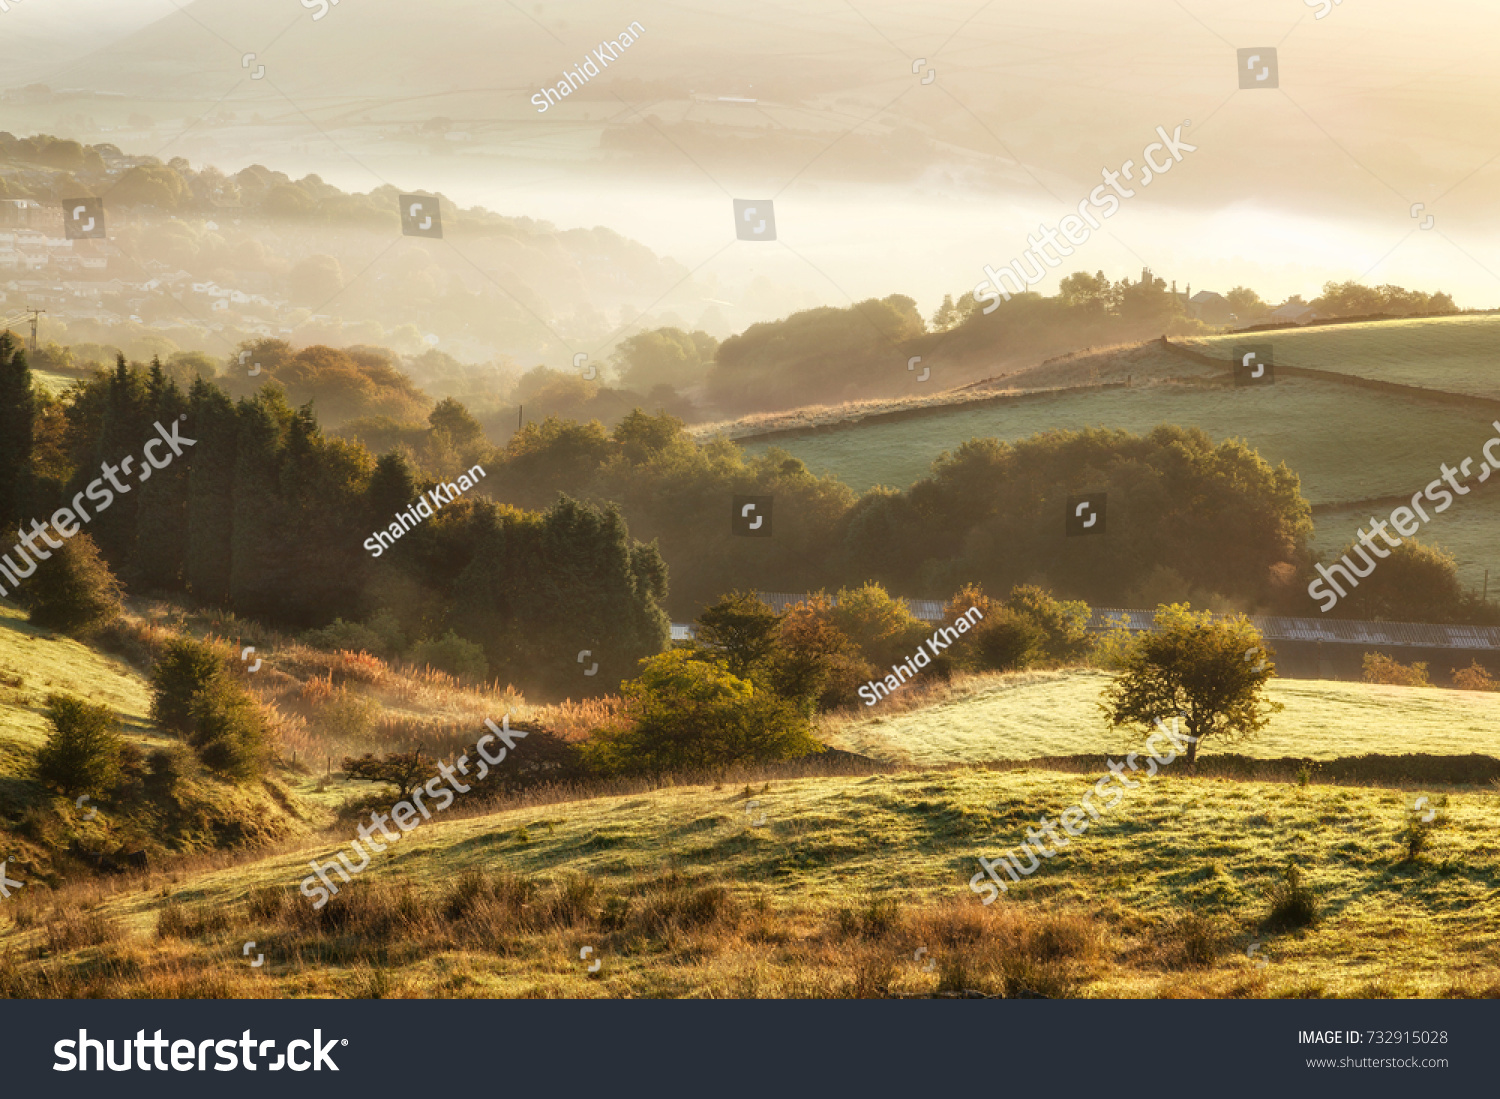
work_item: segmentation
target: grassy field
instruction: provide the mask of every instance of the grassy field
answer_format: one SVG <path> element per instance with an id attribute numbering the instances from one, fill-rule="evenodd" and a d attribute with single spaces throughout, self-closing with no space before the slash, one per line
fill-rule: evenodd
<path id="1" fill-rule="evenodd" d="M 1496 794 L 1481 786 L 1444 788 L 1442 821 L 1426 853 L 1409 859 L 1399 843 L 1414 789 L 1194 776 L 1172 768 L 1129 793 L 1099 824 L 988 908 L 966 887 L 977 858 L 1018 846 L 1027 826 L 1076 802 L 1096 778 L 1082 765 L 992 767 L 986 762 L 1124 748 L 1092 718 L 1103 674 L 1072 671 L 981 677 L 902 702 L 923 704 L 900 714 L 827 721 L 827 739 L 886 761 L 810 778 L 758 773 L 719 783 L 644 784 L 634 793 L 542 789 L 525 802 L 456 802 L 381 854 L 320 911 L 297 890 L 313 859 L 324 863 L 352 841 L 365 812 L 395 800 L 366 786 L 280 766 L 262 787 L 193 779 L 179 804 L 211 834 L 236 821 L 259 830 L 232 844 L 173 840 L 147 870 L 107 876 L 47 873 L 45 852 L 102 829 L 118 841 L 153 818 L 105 806 L 92 824 L 30 789 L 18 807 L 14 771 L 0 785 L 9 830 L 0 833 L 12 876 L 26 883 L 0 910 L 0 996 L 299 997 L 796 997 L 982 995 L 1120 997 L 1500 996 L 1500 853 L 1490 821 Z M 1316 682 L 1275 682 L 1272 693 L 1289 707 L 1265 736 L 1240 751 L 1328 758 L 1366 753 L 1500 754 L 1500 696 Z M 73 642 L 50 640 L 8 614 L 0 618 L 0 667 L 19 669 L 23 693 L 61 687 L 107 702 L 130 717 L 133 739 L 153 740 L 140 675 Z M 371 690 L 407 714 L 464 718 L 503 701 L 493 692 L 447 694 L 439 682 L 261 637 L 272 664 L 257 677 L 290 714 L 323 667 L 361 673 Z M 1307 875 L 1320 917 L 1310 924 L 1277 925 L 1268 894 L 1292 861 Z M 35 697 L 7 697 L 1 729 L 13 752 L 29 755 L 39 737 Z M 307 737 L 322 721 L 311 707 Z"/>
<path id="2" fill-rule="evenodd" d="M 883 716 L 880 705 L 855 717 L 826 717 L 823 735 L 835 746 L 890 762 L 926 766 L 1126 751 L 1139 743 L 1107 730 L 1096 704 L 1110 676 L 1096 670 L 1018 673 L 974 681 L 928 706 Z M 1259 758 L 1300 757 L 1323 760 L 1367 754 L 1500 755 L 1500 694 L 1428 688 L 1392 687 L 1333 681 L 1272 679 L 1267 695 L 1286 706 L 1257 739 L 1230 747 L 1206 741 L 1200 758 L 1228 750 Z"/>
<path id="3" fill-rule="evenodd" d="M 48 727 L 42 712 L 47 694 L 59 691 L 76 695 L 96 704 L 110 706 L 135 735 L 151 737 L 149 725 L 150 691 L 145 679 L 124 661 L 106 656 L 79 642 L 27 624 L 24 613 L 0 605 L 0 754 L 23 745 L 34 749 L 42 744 Z"/>
<path id="4" fill-rule="evenodd" d="M 1214 440 L 1240 436 L 1273 465 L 1283 461 L 1301 477 L 1303 493 L 1313 503 L 1349 501 L 1418 490 L 1436 476 L 1439 463 L 1479 454 L 1481 445 L 1494 434 L 1489 414 L 1420 404 L 1316 380 L 1287 379 L 1273 387 L 1243 389 L 1186 385 L 1149 385 L 985 408 L 779 440 L 774 444 L 806 462 L 815 474 L 833 473 L 860 492 L 879 483 L 903 488 L 929 472 L 933 459 L 973 437 L 992 437 L 1013 441 L 1047 430 L 1101 426 L 1143 433 L 1162 423 L 1202 427 Z M 751 443 L 744 449 L 759 454 L 772 444 Z"/>
<path id="5" fill-rule="evenodd" d="M 1491 598 L 1500 590 L 1500 563 L 1496 551 L 1496 532 L 1500 530 L 1500 492 L 1476 490 L 1473 495 L 1459 499 L 1443 514 L 1430 514 L 1432 521 L 1424 526 L 1418 537 L 1425 543 L 1438 545 L 1455 556 L 1459 580 L 1465 589 L 1481 590 L 1488 569 Z M 1367 529 L 1372 517 L 1383 519 L 1389 514 L 1390 505 L 1377 507 L 1341 508 L 1314 515 L 1315 531 L 1310 543 L 1314 551 L 1338 552 L 1354 540 L 1360 527 Z M 1484 488 L 1500 483 L 1493 478 Z"/>
<path id="6" fill-rule="evenodd" d="M 1500 995 L 1500 854 L 1492 827 L 1493 793 L 1453 793 L 1430 853 L 1404 862 L 1397 840 L 1410 796 L 1391 790 L 1217 781 L 1162 775 L 1133 791 L 1102 821 L 988 909 L 966 888 L 977 858 L 1019 845 L 1025 826 L 1076 802 L 1093 777 L 1032 770 L 965 770 L 780 781 L 754 791 L 698 786 L 427 823 L 317 913 L 294 891 L 311 858 L 327 859 L 353 832 L 236 866 L 22 897 L 0 914 L 0 995 L 600 997 L 928 995 L 939 990 L 1046 996 L 1241 996 Z M 1266 925 L 1268 889 L 1291 859 L 1304 869 L 1322 914 L 1315 926 L 1278 932 Z M 253 939 L 266 964 L 253 970 L 242 946 Z M 1246 955 L 1254 942 L 1271 963 L 1258 969 Z"/>
<path id="7" fill-rule="evenodd" d="M 1233 335 L 1192 341 L 1191 346 L 1217 358 L 1230 359 L 1233 345 L 1246 342 L 1269 343 L 1273 348 L 1276 362 L 1355 375 L 1377 380 L 1488 397 L 1500 395 L 1500 316 L 1488 315 L 1384 321 Z"/>

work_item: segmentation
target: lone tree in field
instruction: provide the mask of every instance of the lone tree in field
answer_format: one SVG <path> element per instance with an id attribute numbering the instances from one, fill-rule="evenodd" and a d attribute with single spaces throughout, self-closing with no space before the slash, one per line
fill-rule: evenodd
<path id="1" fill-rule="evenodd" d="M 360 757 L 345 757 L 341 768 L 350 779 L 386 783 L 397 789 L 397 800 L 406 800 L 433 772 L 434 761 L 426 756 L 419 749 L 404 753 L 389 753 L 378 759 L 372 752 Z"/>
<path id="2" fill-rule="evenodd" d="M 1240 738 L 1259 732 L 1284 705 L 1263 698 L 1264 687 L 1275 671 L 1258 631 L 1243 615 L 1215 621 L 1210 612 L 1194 613 L 1185 603 L 1159 607 L 1153 629 L 1105 647 L 1120 674 L 1104 691 L 1102 706 L 1112 727 L 1139 725 L 1149 727 L 1158 719 L 1180 718 L 1179 728 L 1197 739 L 1188 743 L 1187 763 L 1194 764 L 1199 746 L 1210 736 Z"/>

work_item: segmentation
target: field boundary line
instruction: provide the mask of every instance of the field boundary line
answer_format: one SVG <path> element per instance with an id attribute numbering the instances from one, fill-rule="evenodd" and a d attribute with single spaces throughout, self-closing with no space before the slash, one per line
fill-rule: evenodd
<path id="1" fill-rule="evenodd" d="M 1315 368 L 1276 363 L 1274 367 L 1276 373 L 1291 377 L 1303 377 L 1398 395 L 1411 396 L 1445 405 L 1482 406 L 1500 412 L 1500 399 L 1372 379 L 1363 376 Z M 1233 361 L 1213 358 L 1180 344 L 1174 344 L 1164 334 L 1158 342 L 1163 349 L 1194 362 L 1224 369 L 1232 375 Z"/>
<path id="2" fill-rule="evenodd" d="M 879 423 L 893 423 L 969 409 L 1047 399 L 1083 393 L 1129 388 L 1130 382 L 1109 382 L 1081 386 L 1061 387 L 1025 392 L 1004 394 L 867 414 L 826 423 L 802 425 L 731 437 L 730 442 L 742 444 L 844 431 Z"/>

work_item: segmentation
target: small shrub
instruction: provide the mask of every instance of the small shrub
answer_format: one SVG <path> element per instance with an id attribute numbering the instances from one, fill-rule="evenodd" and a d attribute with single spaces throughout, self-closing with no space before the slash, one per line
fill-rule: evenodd
<path id="1" fill-rule="evenodd" d="M 1446 808 L 1447 800 L 1446 795 L 1421 807 L 1413 807 L 1408 812 L 1406 823 L 1399 835 L 1405 862 L 1414 864 L 1429 848 L 1434 834 L 1445 822 L 1444 814 L 1438 810 Z"/>
<path id="2" fill-rule="evenodd" d="M 600 730 L 581 747 L 587 763 L 603 774 L 652 773 L 690 769 L 720 770 L 735 763 L 791 760 L 824 750 L 813 737 L 807 714 L 796 704 L 728 672 L 721 659 L 672 649 L 643 661 L 641 676 L 621 686 L 634 718 L 628 728 Z"/>
<path id="3" fill-rule="evenodd" d="M 1270 903 L 1270 911 L 1260 926 L 1263 931 L 1274 932 L 1297 929 L 1316 925 L 1320 918 L 1320 906 L 1315 892 L 1304 883 L 1302 871 L 1294 862 L 1285 869 L 1282 881 L 1274 884 L 1267 890 L 1267 897 Z"/>
<path id="4" fill-rule="evenodd" d="M 305 644 L 327 651 L 367 652 L 379 657 L 392 658 L 407 647 L 399 620 L 393 612 L 384 609 L 365 623 L 349 623 L 338 617 L 328 626 L 305 633 L 302 638 Z"/>
<path id="5" fill-rule="evenodd" d="M 279 921 L 287 909 L 297 902 L 291 891 L 281 887 L 265 886 L 253 890 L 247 901 L 247 913 L 252 920 L 271 922 Z"/>
<path id="6" fill-rule="evenodd" d="M 549 915 L 553 923 L 562 926 L 573 926 L 588 919 L 594 907 L 597 890 L 597 884 L 594 879 L 583 874 L 566 878 L 558 887 L 548 906 Z"/>
<path id="7" fill-rule="evenodd" d="M 1002 608 L 983 618 L 974 629 L 972 662 L 983 670 L 1004 671 L 1025 669 L 1042 661 L 1046 657 L 1047 635 L 1044 629 L 1029 616 Z"/>
<path id="8" fill-rule="evenodd" d="M 35 576 L 23 594 L 29 609 L 29 620 L 38 626 L 82 636 L 95 632 L 120 616 L 122 590 L 88 533 L 80 532 L 66 540 L 60 549 L 53 550 L 47 560 L 39 562 Z"/>
<path id="9" fill-rule="evenodd" d="M 165 730 L 183 736 L 189 735 L 193 730 L 192 709 L 194 698 L 216 678 L 227 671 L 227 663 L 223 653 L 212 646 L 185 636 L 167 642 L 152 674 L 153 697 L 151 715 L 156 724 Z"/>
<path id="10" fill-rule="evenodd" d="M 343 687 L 334 689 L 330 698 L 317 712 L 316 723 L 325 733 L 336 739 L 359 742 L 369 739 L 382 709 L 375 700 Z"/>
<path id="11" fill-rule="evenodd" d="M 172 900 L 158 912 L 157 932 L 158 938 L 197 938 L 227 930 L 229 926 L 228 913 L 222 908 L 206 905 L 190 908 Z"/>
<path id="12" fill-rule="evenodd" d="M 893 897 L 876 897 L 870 899 L 862 909 L 856 910 L 845 907 L 838 910 L 835 916 L 839 938 L 853 938 L 883 939 L 899 929 L 901 922 L 900 902 Z"/>
<path id="13" fill-rule="evenodd" d="M 598 920 L 599 928 L 605 932 L 622 930 L 630 921 L 632 906 L 628 898 L 613 894 L 605 898 Z"/>
<path id="14" fill-rule="evenodd" d="M 1376 684 L 1419 687 L 1431 685 L 1428 675 L 1428 665 L 1424 662 L 1416 662 L 1410 665 L 1403 665 L 1392 658 L 1380 653 L 1366 653 L 1363 659 L 1363 681 L 1369 683 Z"/>
<path id="15" fill-rule="evenodd" d="M 190 740 L 204 766 L 225 776 L 240 781 L 249 781 L 263 773 L 269 753 L 266 723 L 258 705 L 242 686 L 225 676 L 217 678 L 194 696 L 190 712 L 194 727 Z"/>
<path id="16" fill-rule="evenodd" d="M 1455 669 L 1451 671 L 1453 687 L 1461 690 L 1492 691 L 1500 690 L 1500 686 L 1485 668 L 1476 659 L 1469 667 L 1461 670 Z"/>
<path id="17" fill-rule="evenodd" d="M 184 782 L 193 770 L 192 756 L 184 745 L 173 746 L 152 750 L 146 757 L 146 774 L 144 778 L 144 785 L 147 792 L 155 801 L 167 801 L 175 798 Z"/>
<path id="18" fill-rule="evenodd" d="M 1172 969 L 1201 968 L 1211 966 L 1225 949 L 1228 935 L 1219 921 L 1193 912 L 1180 919 L 1171 927 L 1159 956 L 1164 967 Z"/>
<path id="19" fill-rule="evenodd" d="M 66 695 L 54 694 L 47 698 L 47 718 L 53 729 L 36 757 L 35 773 L 38 780 L 61 791 L 65 795 L 92 794 L 101 795 L 115 786 L 120 777 L 120 762 L 124 743 L 115 731 L 117 718 L 108 707 L 94 705 Z"/>
<path id="20" fill-rule="evenodd" d="M 85 947 L 103 945 L 114 940 L 118 931 L 115 925 L 99 912 L 62 911 L 58 910 L 45 922 L 44 931 L 48 951 L 53 954 L 61 954 Z"/>
<path id="21" fill-rule="evenodd" d="M 424 639 L 412 646 L 407 658 L 415 665 L 434 668 L 464 680 L 482 682 L 488 675 L 489 670 L 483 647 L 459 637 L 455 631 L 449 630 L 441 639 Z"/>
<path id="22" fill-rule="evenodd" d="M 673 931 L 699 929 L 716 926 L 738 926 L 741 914 L 740 906 L 728 889 L 720 885 L 710 885 L 694 890 L 681 884 L 651 898 L 644 906 L 636 924 L 646 933 L 653 935 L 666 935 Z"/>
<path id="23" fill-rule="evenodd" d="M 342 762 L 342 770 L 350 779 L 389 784 L 395 791 L 396 800 L 405 800 L 434 773 L 434 761 L 418 750 L 404 753 L 389 753 L 380 759 L 369 753 L 359 758 L 345 757 Z"/>

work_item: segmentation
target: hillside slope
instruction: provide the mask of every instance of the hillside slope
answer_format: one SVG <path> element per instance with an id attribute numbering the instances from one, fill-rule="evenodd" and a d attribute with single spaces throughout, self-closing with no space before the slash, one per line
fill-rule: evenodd
<path id="1" fill-rule="evenodd" d="M 14 960 L 0 975 L 0 995 L 614 997 L 928 995 L 940 988 L 1010 995 L 1085 996 L 1230 995 L 1237 996 L 1500 995 L 1500 857 L 1489 822 L 1491 794 L 1453 794 L 1429 859 L 1403 865 L 1396 840 L 1410 797 L 1395 791 L 1157 777 L 988 909 L 966 888 L 977 858 L 1019 845 L 1027 825 L 1076 802 L 1094 777 L 1039 771 L 957 771 L 784 781 L 755 791 L 688 787 L 430 822 L 372 864 L 320 912 L 295 890 L 311 859 L 328 860 L 353 830 L 271 858 L 106 895 L 62 896 L 52 918 L 33 902 L 0 930 L 0 953 Z M 1260 932 L 1265 891 L 1290 857 L 1305 867 L 1326 916 L 1317 927 L 1286 936 Z M 1256 941 L 1274 962 L 1261 972 L 1245 956 Z M 245 942 L 265 963 L 251 968 Z"/>

